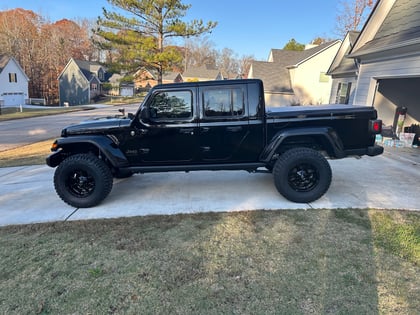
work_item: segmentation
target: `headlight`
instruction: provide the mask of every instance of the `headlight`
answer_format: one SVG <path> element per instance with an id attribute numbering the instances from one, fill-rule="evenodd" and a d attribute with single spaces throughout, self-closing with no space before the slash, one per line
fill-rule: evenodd
<path id="1" fill-rule="evenodd" d="M 56 142 L 55 140 L 51 147 L 51 151 L 55 152 L 56 151 L 57 151 L 59 147 L 58 146 L 57 140 Z"/>

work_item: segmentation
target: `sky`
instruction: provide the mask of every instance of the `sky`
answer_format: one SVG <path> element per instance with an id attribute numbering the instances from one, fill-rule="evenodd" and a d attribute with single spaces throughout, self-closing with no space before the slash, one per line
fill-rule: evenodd
<path id="1" fill-rule="evenodd" d="M 239 57 L 246 55 L 252 55 L 258 60 L 267 60 L 271 48 L 281 49 L 293 37 L 297 42 L 306 44 L 316 37 L 334 38 L 338 37 L 334 31 L 339 1 L 335 0 L 219 0 L 183 0 L 183 3 L 192 5 L 183 20 L 201 19 L 205 22 L 210 21 L 217 21 L 218 25 L 207 38 L 213 43 L 215 48 L 219 50 L 226 48 L 232 49 Z M 52 22 L 62 19 L 77 19 L 82 18 L 95 19 L 102 14 L 102 7 L 111 8 L 113 7 L 105 0 L 0 0 L 0 10 L 6 10 L 13 9 L 18 7 L 33 11 Z"/>

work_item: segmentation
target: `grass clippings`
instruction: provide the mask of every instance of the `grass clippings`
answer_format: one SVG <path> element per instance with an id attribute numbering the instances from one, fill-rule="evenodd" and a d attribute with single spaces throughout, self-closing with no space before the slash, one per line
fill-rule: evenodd
<path id="1" fill-rule="evenodd" d="M 231 213 L 208 213 L 188 215 L 142 217 L 121 219 L 54 223 L 0 228 L 0 313 L 9 314 L 380 314 L 414 314 L 420 309 L 419 248 L 420 214 L 394 211 L 352 210 L 255 211 Z"/>

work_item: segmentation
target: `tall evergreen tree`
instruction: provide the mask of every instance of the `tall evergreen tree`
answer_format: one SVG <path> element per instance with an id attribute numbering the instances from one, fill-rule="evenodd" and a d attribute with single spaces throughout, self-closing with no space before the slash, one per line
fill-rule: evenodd
<path id="1" fill-rule="evenodd" d="M 186 37 L 195 36 L 211 31 L 218 23 L 210 21 L 206 24 L 201 20 L 194 20 L 188 23 L 181 20 L 186 14 L 191 5 L 185 5 L 179 0 L 107 0 L 110 4 L 122 10 L 123 13 L 107 11 L 103 8 L 103 18 L 98 18 L 98 27 L 95 32 L 100 38 L 99 42 L 102 48 L 109 50 L 114 58 L 111 63 L 119 65 L 129 71 L 133 71 L 142 66 L 154 69 L 158 75 L 158 82 L 161 83 L 164 72 L 170 70 L 182 61 L 182 51 L 169 44 L 168 39 L 176 37 Z"/>

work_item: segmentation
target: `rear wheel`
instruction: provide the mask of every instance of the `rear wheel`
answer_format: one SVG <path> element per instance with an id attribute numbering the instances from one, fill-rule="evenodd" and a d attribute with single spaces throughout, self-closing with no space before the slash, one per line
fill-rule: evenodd
<path id="1" fill-rule="evenodd" d="M 84 208 L 95 206 L 105 199 L 112 189 L 113 181 L 113 177 L 111 171 L 105 163 L 97 157 L 91 154 L 77 154 L 69 157 L 60 163 L 55 172 L 54 177 L 54 182 L 55 190 L 62 200 L 73 207 Z"/>
<path id="2" fill-rule="evenodd" d="M 274 166 L 273 170 L 275 185 L 280 194 L 290 201 L 301 203 L 306 203 L 314 201 L 318 199 L 325 194 L 331 184 L 332 174 L 330 166 L 324 156 L 317 151 L 307 148 L 293 148 L 280 155 Z"/>

